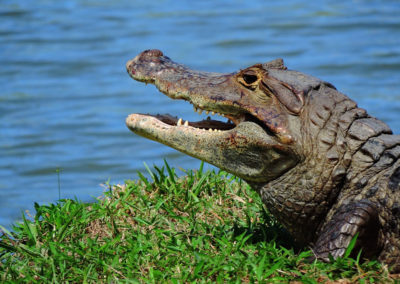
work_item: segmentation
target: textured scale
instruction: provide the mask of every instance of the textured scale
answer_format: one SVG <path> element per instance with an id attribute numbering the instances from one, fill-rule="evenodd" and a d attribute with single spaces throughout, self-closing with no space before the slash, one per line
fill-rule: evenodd
<path id="1" fill-rule="evenodd" d="M 158 50 L 149 50 L 143 52 L 127 63 L 128 74 L 136 80 L 155 84 L 159 90 L 171 98 L 189 101 L 197 109 L 220 113 L 233 120 L 235 125 L 212 121 L 190 122 L 185 126 L 177 126 L 174 117 L 158 115 L 154 117 L 147 115 L 133 114 L 127 118 L 127 126 L 136 133 L 167 145 L 185 153 L 213 164 L 246 180 L 261 196 L 267 208 L 288 230 L 299 243 L 311 246 L 317 258 L 328 261 L 330 256 L 339 257 L 343 255 L 354 236 L 358 235 L 356 250 L 362 249 L 364 258 L 376 258 L 392 267 L 393 271 L 400 271 L 400 136 L 392 134 L 391 129 L 383 122 L 371 116 L 345 95 L 337 91 L 333 85 L 297 71 L 287 70 L 281 59 L 254 65 L 234 73 L 223 74 L 195 71 L 173 61 Z M 219 132 L 205 131 L 195 126 L 219 129 Z"/>

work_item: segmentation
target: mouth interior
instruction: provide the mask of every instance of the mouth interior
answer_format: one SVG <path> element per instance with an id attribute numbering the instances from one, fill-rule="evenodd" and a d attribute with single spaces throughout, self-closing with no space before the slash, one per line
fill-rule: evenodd
<path id="1" fill-rule="evenodd" d="M 270 136 L 274 136 L 271 131 L 267 128 L 265 124 L 255 117 L 250 114 L 246 113 L 238 115 L 225 114 L 217 113 L 213 111 L 211 113 L 212 115 L 217 114 L 227 119 L 227 121 L 225 122 L 218 120 L 213 119 L 209 116 L 203 120 L 192 122 L 193 121 L 184 120 L 175 116 L 168 114 L 164 114 L 152 115 L 156 118 L 166 124 L 173 126 L 190 126 L 199 129 L 211 131 L 228 131 L 233 129 L 242 122 L 252 122 L 257 124 L 263 128 Z M 195 107 L 194 108 L 195 112 L 200 114 L 204 111 Z M 205 111 L 207 115 L 210 111 Z"/>
<path id="2" fill-rule="evenodd" d="M 194 122 L 190 121 L 184 120 L 181 118 L 167 114 L 165 115 L 157 115 L 153 117 L 155 117 L 162 122 L 172 126 L 189 126 L 200 129 L 207 130 L 215 130 L 224 131 L 233 129 L 236 125 L 234 123 L 229 120 L 227 122 L 223 122 L 218 120 L 211 119 L 210 117 L 207 117 L 207 119 Z"/>

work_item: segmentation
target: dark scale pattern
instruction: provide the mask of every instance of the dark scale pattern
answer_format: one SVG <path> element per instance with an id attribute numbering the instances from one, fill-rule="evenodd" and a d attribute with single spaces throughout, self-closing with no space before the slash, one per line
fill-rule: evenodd
<path id="1" fill-rule="evenodd" d="M 400 190 L 400 167 L 398 168 L 397 168 L 391 176 L 390 175 L 388 186 L 392 191 Z"/>
<path id="2" fill-rule="evenodd" d="M 286 68 L 280 59 L 262 64 L 257 64 L 230 74 L 211 73 L 192 70 L 185 66 L 174 62 L 158 50 L 146 50 L 127 63 L 128 74 L 136 80 L 154 84 L 161 92 L 174 99 L 183 99 L 193 104 L 196 109 L 219 113 L 232 120 L 233 124 L 204 121 L 182 125 L 170 116 L 161 115 L 155 116 L 134 114 L 128 117 L 127 125 L 135 133 L 165 144 L 192 156 L 199 158 L 236 175 L 247 181 L 259 193 L 268 209 L 292 234 L 297 241 L 305 245 L 312 245 L 317 258 L 329 261 L 329 256 L 338 257 L 343 255 L 352 238 L 358 233 L 357 249 L 362 249 L 365 257 L 376 258 L 392 267 L 393 271 L 400 271 L 400 135 L 392 135 L 391 129 L 383 122 L 370 116 L 353 101 L 330 84 L 311 76 Z M 196 125 L 211 129 L 218 128 L 217 132 L 200 130 Z"/>

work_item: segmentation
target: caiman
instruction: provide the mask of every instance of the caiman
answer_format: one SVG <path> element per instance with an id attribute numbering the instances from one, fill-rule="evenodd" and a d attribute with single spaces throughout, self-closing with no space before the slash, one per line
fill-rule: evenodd
<path id="1" fill-rule="evenodd" d="M 226 123 L 208 118 L 197 122 L 183 121 L 171 115 L 130 114 L 125 123 L 135 133 L 164 144 L 214 165 L 243 179 L 258 192 L 267 208 L 287 229 L 299 244 L 311 246 L 316 258 L 326 261 L 343 256 L 352 239 L 357 236 L 355 249 L 361 249 L 365 258 L 375 258 L 391 267 L 393 271 L 400 271 L 400 135 L 393 135 L 391 129 L 383 122 L 371 116 L 348 97 L 339 91 L 331 84 L 311 76 L 285 68 L 282 59 L 254 65 L 234 73 L 225 74 L 195 71 L 173 61 L 158 50 L 145 50 L 126 64 L 129 75 L 135 80 L 153 84 L 163 93 L 173 99 L 182 99 L 192 104 L 197 112 L 216 113 L 228 119 Z"/>

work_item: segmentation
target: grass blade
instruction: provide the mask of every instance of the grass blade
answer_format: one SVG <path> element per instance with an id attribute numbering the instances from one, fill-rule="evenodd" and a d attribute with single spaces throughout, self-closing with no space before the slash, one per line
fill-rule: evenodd
<path id="1" fill-rule="evenodd" d="M 177 183 L 176 182 L 175 179 L 175 175 L 176 176 L 174 172 L 170 167 L 166 160 L 167 159 L 164 159 L 164 163 L 166 167 L 170 178 L 173 184 Z"/>
<path id="2" fill-rule="evenodd" d="M 144 162 L 143 163 L 144 165 L 151 178 L 154 180 L 152 181 L 156 181 L 155 175 L 154 174 L 150 169 L 148 165 Z"/>
<path id="3" fill-rule="evenodd" d="M 22 211 L 22 216 L 24 224 L 24 231 L 28 234 L 28 238 L 33 241 L 36 246 L 37 243 L 37 231 L 34 224 L 33 224 L 27 220 L 24 213 Z"/>
<path id="4" fill-rule="evenodd" d="M 358 237 L 358 233 L 356 233 L 356 234 L 352 239 L 349 244 L 345 252 L 344 256 L 345 258 L 349 257 L 352 252 L 354 248 Z"/>
<path id="5" fill-rule="evenodd" d="M 69 220 L 62 226 L 59 234 L 58 239 L 57 241 L 60 242 L 64 239 L 66 230 L 75 219 L 76 216 L 82 211 L 83 207 L 83 206 L 76 210 L 72 216 L 70 216 Z"/>

